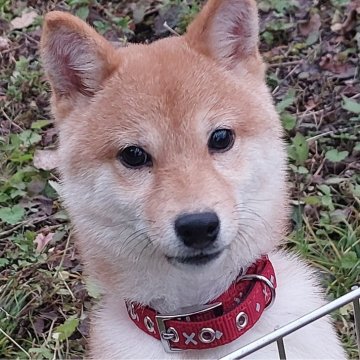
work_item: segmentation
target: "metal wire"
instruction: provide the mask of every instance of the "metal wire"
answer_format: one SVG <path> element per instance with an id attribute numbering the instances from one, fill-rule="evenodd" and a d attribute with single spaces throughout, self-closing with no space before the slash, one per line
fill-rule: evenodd
<path id="1" fill-rule="evenodd" d="M 357 340 L 357 344 L 359 352 L 359 359 L 360 357 L 360 309 L 359 298 L 355 299 L 354 298 L 353 305 L 354 311 L 355 327 Z M 353 286 L 351 290 L 355 291 L 360 288 L 357 286 Z"/>
<path id="2" fill-rule="evenodd" d="M 286 355 L 284 343 L 283 338 L 279 338 L 277 341 L 277 345 L 278 349 L 279 357 L 281 360 L 286 360 Z"/>
<path id="3" fill-rule="evenodd" d="M 354 307 L 355 326 L 356 330 L 358 349 L 360 351 L 360 307 L 359 303 L 360 295 L 360 288 L 356 286 L 352 288 L 352 291 L 345 295 L 311 312 L 263 337 L 221 358 L 220 360 L 229 360 L 240 359 L 255 352 L 256 351 L 276 341 L 278 344 L 280 359 L 283 354 L 285 357 L 285 347 L 283 348 L 284 352 L 282 355 L 279 345 L 279 339 L 282 343 L 282 338 L 291 333 L 313 322 L 339 308 L 347 304 L 352 302 Z"/>

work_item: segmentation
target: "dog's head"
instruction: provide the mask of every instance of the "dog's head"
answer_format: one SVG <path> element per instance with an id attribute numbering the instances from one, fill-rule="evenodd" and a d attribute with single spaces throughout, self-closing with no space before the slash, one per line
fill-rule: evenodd
<path id="1" fill-rule="evenodd" d="M 98 265 L 100 274 L 105 262 L 127 266 L 153 268 L 165 273 L 200 274 L 216 274 L 225 268 L 234 273 L 271 250 L 280 239 L 286 214 L 284 209 L 285 199 L 284 150 L 281 138 L 281 127 L 264 79 L 265 68 L 258 50 L 258 20 L 255 0 L 210 0 L 183 36 L 160 40 L 150 45 L 133 45 L 117 50 L 85 23 L 69 14 L 54 11 L 46 16 L 42 40 L 42 60 L 52 87 L 52 106 L 60 135 L 60 168 L 63 178 L 63 196 L 78 233 L 87 262 Z"/>

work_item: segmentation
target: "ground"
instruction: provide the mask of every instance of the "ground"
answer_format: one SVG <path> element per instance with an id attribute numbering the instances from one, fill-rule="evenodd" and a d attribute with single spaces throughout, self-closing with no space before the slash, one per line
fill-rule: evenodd
<path id="1" fill-rule="evenodd" d="M 89 324 L 88 316 L 90 307 L 97 295 L 85 282 L 71 235 L 71 227 L 57 195 L 58 174 L 37 158 L 36 150 L 56 148 L 57 135 L 49 112 L 49 89 L 42 72 L 38 49 L 43 14 L 52 9 L 60 9 L 72 12 L 91 23 L 100 33 L 113 42 L 145 42 L 182 32 L 201 6 L 201 1 L 169 0 L 126 2 L 111 2 L 91 0 L 43 1 L 20 1 L 0 0 L 0 358 L 70 358 L 81 357 L 85 350 Z M 289 171 L 292 212 L 288 246 L 296 250 L 321 272 L 324 287 L 329 299 L 341 296 L 360 280 L 360 56 L 360 2 L 347 0 L 314 1 L 306 0 L 259 0 L 261 24 L 261 50 L 268 65 L 268 81 L 285 129 L 290 162 Z M 357 358 L 352 309 L 349 305 L 334 314 L 336 327 L 351 358 Z"/>

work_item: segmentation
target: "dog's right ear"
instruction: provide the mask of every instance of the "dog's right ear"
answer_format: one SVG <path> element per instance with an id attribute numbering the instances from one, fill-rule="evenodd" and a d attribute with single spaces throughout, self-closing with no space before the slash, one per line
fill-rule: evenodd
<path id="1" fill-rule="evenodd" d="M 185 37 L 189 45 L 194 49 L 206 56 L 211 58 L 226 68 L 232 70 L 236 69 L 239 65 L 251 72 L 263 74 L 263 64 L 258 50 L 259 30 L 259 25 L 257 8 L 255 0 L 208 0 L 204 7 L 192 23 L 188 27 Z"/>
<path id="2" fill-rule="evenodd" d="M 76 17 L 68 13 L 58 11 L 54 11 L 47 14 L 45 17 L 41 41 L 41 55 L 44 68 L 52 88 L 53 94 L 53 105 L 57 113 L 59 109 L 64 116 L 70 111 L 80 98 L 85 101 L 93 96 L 97 91 L 101 89 L 103 83 L 114 71 L 118 67 L 120 60 L 115 50 L 108 41 L 101 36 L 92 28 L 84 22 Z"/>

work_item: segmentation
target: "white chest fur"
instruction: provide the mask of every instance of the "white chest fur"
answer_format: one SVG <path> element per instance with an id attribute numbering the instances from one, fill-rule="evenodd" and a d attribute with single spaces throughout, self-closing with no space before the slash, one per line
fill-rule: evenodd
<path id="1" fill-rule="evenodd" d="M 165 352 L 160 342 L 147 335 L 140 330 L 129 320 L 125 305 L 121 294 L 115 294 L 103 299 L 103 304 L 95 315 L 92 338 L 93 343 L 91 357 L 98 359 L 214 359 L 221 357 L 273 331 L 275 327 L 284 325 L 318 307 L 324 304 L 323 296 L 318 293 L 317 280 L 312 271 L 295 257 L 290 257 L 281 251 L 269 256 L 275 268 L 278 281 L 277 296 L 274 305 L 264 313 L 262 317 L 254 327 L 240 338 L 232 343 L 215 349 L 198 351 L 188 351 L 170 354 Z M 321 319 L 292 334 L 285 338 L 286 353 L 289 359 L 346 359 L 345 354 L 327 317 Z M 278 359 L 276 344 L 272 344 L 248 357 L 252 359 Z"/>

